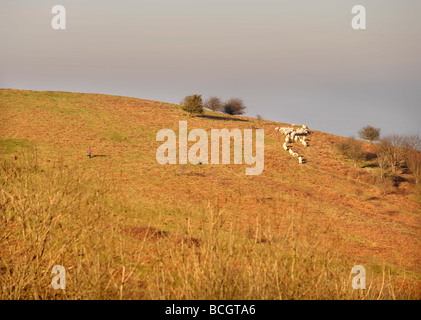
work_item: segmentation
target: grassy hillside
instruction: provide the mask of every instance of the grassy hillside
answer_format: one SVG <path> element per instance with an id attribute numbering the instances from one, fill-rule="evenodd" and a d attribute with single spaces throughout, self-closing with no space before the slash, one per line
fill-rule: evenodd
<path id="1" fill-rule="evenodd" d="M 58 92 L 44 92 L 2 89 L 0 95 L 0 299 L 328 299 L 421 299 L 420 229 L 420 206 L 409 184 L 388 190 L 374 178 L 376 169 L 369 162 L 356 166 L 336 154 L 334 145 L 345 138 L 311 130 L 308 148 L 294 144 L 294 148 L 306 156 L 307 163 L 302 165 L 280 148 L 284 137 L 273 129 L 286 124 L 244 117 L 233 117 L 207 111 L 202 116 L 190 117 L 177 105 L 140 99 L 105 95 Z M 159 165 L 156 160 L 156 151 L 161 142 L 155 140 L 157 131 L 166 127 L 177 132 L 180 119 L 188 121 L 188 129 L 203 128 L 210 134 L 212 128 L 265 129 L 265 171 L 259 176 L 245 176 L 246 165 Z M 353 265 L 363 265 L 367 271 L 367 290 L 354 290 L 351 286 Z M 52 290 L 51 285 L 53 265 L 63 265 L 66 269 L 66 290 Z M 90 145 L 94 156 L 91 160 L 85 152 Z M 373 146 L 366 144 L 367 152 Z"/>

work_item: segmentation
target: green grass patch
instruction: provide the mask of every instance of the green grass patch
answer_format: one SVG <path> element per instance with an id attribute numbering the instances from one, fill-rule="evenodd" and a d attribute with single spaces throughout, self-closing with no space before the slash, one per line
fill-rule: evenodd
<path id="1" fill-rule="evenodd" d="M 27 149 L 32 146 L 33 146 L 33 142 L 29 141 L 29 140 L 13 138 L 4 138 L 0 137 L 0 154 L 5 155 L 14 153 L 23 149 Z"/>

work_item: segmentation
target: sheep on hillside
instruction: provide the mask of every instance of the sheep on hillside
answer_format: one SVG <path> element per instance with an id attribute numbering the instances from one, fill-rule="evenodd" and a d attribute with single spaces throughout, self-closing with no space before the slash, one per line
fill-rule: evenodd
<path id="1" fill-rule="evenodd" d="M 306 135 L 310 133 L 308 129 L 307 125 L 298 126 L 295 129 L 296 125 L 295 124 L 291 124 L 292 127 L 277 127 L 274 129 L 285 135 L 285 139 L 283 144 L 282 146 L 285 151 L 289 152 L 291 156 L 296 157 L 298 157 L 299 163 L 300 164 L 304 163 L 304 161 L 303 157 L 298 154 L 288 147 L 288 143 L 299 142 L 304 146 L 306 147 L 309 145 L 306 141 Z"/>

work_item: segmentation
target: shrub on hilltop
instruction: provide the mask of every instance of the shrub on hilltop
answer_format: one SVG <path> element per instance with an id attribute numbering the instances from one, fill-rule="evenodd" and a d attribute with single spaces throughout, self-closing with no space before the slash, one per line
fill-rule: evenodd
<path id="1" fill-rule="evenodd" d="M 186 96 L 181 102 L 182 109 L 188 112 L 189 116 L 193 114 L 202 114 L 203 112 L 203 105 L 202 96 L 197 94 L 193 94 L 195 95 Z"/>
<path id="2" fill-rule="evenodd" d="M 225 102 L 222 108 L 223 112 L 230 115 L 240 115 L 245 113 L 246 107 L 241 99 L 237 98 L 232 98 Z"/>

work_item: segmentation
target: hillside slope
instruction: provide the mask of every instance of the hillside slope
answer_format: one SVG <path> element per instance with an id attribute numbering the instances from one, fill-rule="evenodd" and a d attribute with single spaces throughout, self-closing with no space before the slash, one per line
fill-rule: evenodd
<path id="1" fill-rule="evenodd" d="M 125 298 L 295 298 L 298 291 L 287 291 L 277 296 L 255 286 L 251 292 L 239 279 L 237 290 L 230 295 L 216 290 L 199 295 L 198 283 L 202 281 L 217 281 L 204 271 L 221 268 L 231 275 L 247 271 L 251 280 L 271 283 L 272 266 L 254 277 L 248 267 L 272 260 L 273 252 L 293 250 L 293 256 L 285 256 L 285 269 L 292 284 L 299 279 L 293 268 L 307 268 L 301 275 L 304 286 L 316 286 L 322 274 L 328 279 L 337 277 L 339 282 L 349 281 L 352 265 L 364 265 L 371 276 L 375 297 L 385 294 L 395 295 L 391 289 L 374 290 L 385 276 L 398 287 L 406 277 L 413 280 L 410 298 L 420 298 L 420 207 L 409 190 L 402 188 L 386 195 L 369 177 L 373 168 L 358 168 L 336 155 L 333 145 L 345 138 L 311 130 L 308 148 L 294 144 L 294 148 L 308 160 L 303 166 L 281 149 L 284 136 L 274 130 L 275 126 L 288 126 L 288 124 L 243 117 L 233 117 L 207 111 L 202 116 L 190 117 L 176 105 L 154 101 L 108 95 L 2 89 L 0 93 L 0 149 L 2 161 L 12 168 L 14 162 L 25 161 L 18 165 L 31 167 L 35 162 L 41 170 L 33 180 L 40 179 L 36 190 L 51 201 L 49 183 L 59 195 L 62 176 L 81 172 L 79 187 L 88 192 L 104 193 L 102 212 L 107 212 L 107 220 L 98 220 L 102 236 L 107 235 L 115 249 L 104 249 L 112 258 L 97 257 L 100 261 L 111 268 L 116 285 L 116 295 Z M 188 129 L 201 128 L 209 132 L 215 128 L 240 129 L 261 128 L 265 130 L 265 171 L 259 176 L 245 176 L 246 165 L 159 165 L 156 160 L 156 149 L 163 143 L 155 140 L 159 129 L 168 128 L 178 132 L 178 123 L 187 120 Z M 4 169 L 4 177 L 8 171 L 11 177 L 2 184 L 4 208 L 15 200 L 19 201 L 23 196 L 13 195 L 12 191 L 25 193 L 20 188 L 12 188 L 12 169 Z M 11 220 L 4 232 L 16 233 L 15 240 L 2 240 L 15 249 L 25 245 L 18 222 Z M 297 297 L 316 298 L 359 298 L 352 290 L 343 289 L 344 296 L 331 292 L 314 296 L 305 290 Z M 202 264 L 208 253 L 218 247 L 218 243 L 222 246 L 217 255 L 226 259 L 209 265 L 207 270 Z M 76 254 L 65 255 L 63 249 L 54 261 L 62 259 L 75 268 L 86 261 L 79 261 Z M 12 265 L 14 259 L 23 259 L 25 254 L 12 256 L 3 249 L 4 264 Z M 84 202 L 78 202 L 78 206 L 62 208 L 64 216 L 73 214 L 72 209 L 83 211 Z M 241 250 L 233 244 L 231 255 L 228 245 L 234 234 L 241 242 Z M 267 253 L 267 260 L 247 254 L 247 249 Z M 111 285 L 108 297 L 89 293 L 80 297 L 113 298 Z M 198 268 L 185 271 L 186 279 L 176 270 L 187 265 Z M 213 237 L 220 234 L 220 242 L 211 244 L 206 236 Z M 304 255 L 300 264 L 296 259 L 297 247 Z M 59 168 L 66 174 L 43 174 Z M 90 145 L 95 157 L 88 158 L 86 151 Z M 92 209 L 90 200 L 86 200 L 86 215 Z M 141 249 L 148 253 L 140 258 L 135 254 Z M 3 299 L 13 295 L 3 291 Z M 234 268 L 231 274 L 223 265 Z M 163 289 L 163 283 L 174 290 Z M 154 274 L 153 280 L 144 273 Z M 50 277 L 46 270 L 42 277 Z M 162 271 L 162 279 L 155 276 Z M 77 180 L 71 177 L 69 185 Z M 132 277 L 125 282 L 128 273 Z M 122 275 L 121 264 L 125 267 Z M 44 248 L 41 257 L 45 258 Z"/>

